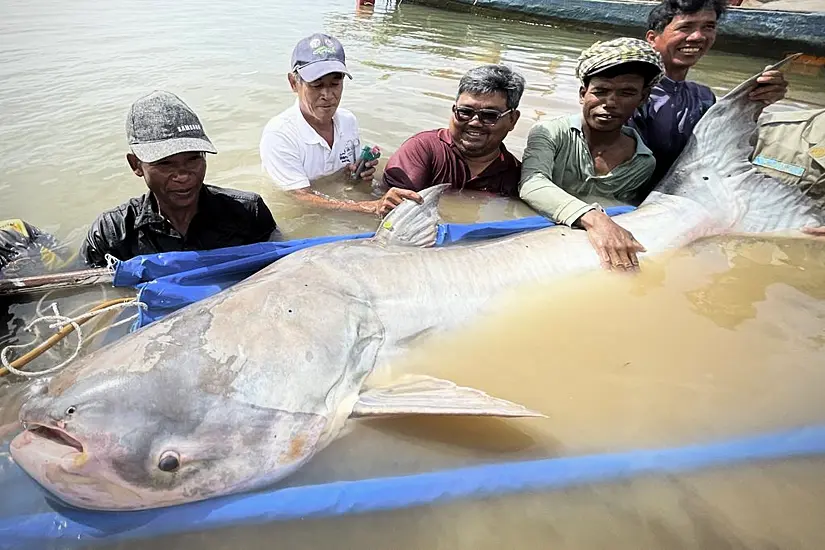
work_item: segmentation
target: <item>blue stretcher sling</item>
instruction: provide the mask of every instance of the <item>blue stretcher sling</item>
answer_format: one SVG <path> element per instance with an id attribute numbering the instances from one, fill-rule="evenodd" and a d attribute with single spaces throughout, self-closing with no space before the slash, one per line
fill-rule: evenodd
<path id="1" fill-rule="evenodd" d="M 210 296 L 246 278 L 275 261 L 296 251 L 316 245 L 338 241 L 371 238 L 375 233 L 357 234 L 300 239 L 283 242 L 269 242 L 205 251 L 186 251 L 139 256 L 117 264 L 113 285 L 117 287 L 135 287 L 139 289 L 138 300 L 147 306 L 140 311 L 135 329 L 144 326 L 190 304 Z M 549 227 L 555 224 L 544 217 L 536 216 L 511 220 L 470 224 L 439 224 L 436 246 L 443 246 L 458 242 L 490 239 Z M 608 215 L 617 216 L 633 210 L 633 206 L 619 206 L 606 209 Z"/>
<path id="2" fill-rule="evenodd" d="M 21 512 L 8 517 L 0 517 L 0 548 L 33 549 L 59 544 L 61 548 L 83 547 L 94 542 L 113 542 L 234 526 L 385 511 L 427 505 L 437 505 L 464 499 L 480 499 L 527 492 L 546 491 L 585 484 L 625 479 L 642 474 L 670 474 L 748 462 L 825 455 L 825 425 L 814 425 L 786 431 L 667 449 L 657 449 L 490 464 L 418 474 L 272 489 L 267 491 L 228 496 L 169 508 L 126 513 L 98 512 L 73 509 L 49 499 L 51 511 Z M 182 252 L 142 256 L 117 265 L 115 286 L 139 286 L 142 300 L 148 307 L 140 324 L 150 323 L 177 309 L 222 290 L 292 252 L 315 245 L 334 241 L 370 238 L 371 233 L 267 243 L 202 252 Z M 437 246 L 463 241 L 491 238 L 552 226 L 546 219 L 537 217 L 501 222 L 474 224 L 444 224 L 439 227 Z M 18 472 L 7 479 L 0 478 L 0 490 L 14 497 L 15 506 L 25 507 L 24 496 L 38 505 L 43 498 L 31 480 Z M 633 208 L 608 209 L 610 215 L 625 213 Z"/>

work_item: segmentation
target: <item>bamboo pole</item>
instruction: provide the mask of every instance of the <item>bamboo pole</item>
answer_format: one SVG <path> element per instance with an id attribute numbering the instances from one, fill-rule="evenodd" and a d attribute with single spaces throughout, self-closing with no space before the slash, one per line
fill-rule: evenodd
<path id="1" fill-rule="evenodd" d="M 84 287 L 113 282 L 113 273 L 107 268 L 96 268 L 70 272 L 16 278 L 0 279 L 0 297 L 48 291 L 59 289 Z"/>

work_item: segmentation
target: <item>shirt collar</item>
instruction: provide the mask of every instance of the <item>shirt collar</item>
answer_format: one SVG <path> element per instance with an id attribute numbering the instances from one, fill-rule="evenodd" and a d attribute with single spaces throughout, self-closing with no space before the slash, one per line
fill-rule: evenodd
<path id="1" fill-rule="evenodd" d="M 675 93 L 679 87 L 684 81 L 677 81 L 665 75 L 664 74 L 656 85 L 668 93 Z"/>
<path id="2" fill-rule="evenodd" d="M 627 125 L 623 125 L 621 130 L 624 134 L 634 138 L 636 145 L 636 149 L 634 155 L 642 155 L 653 156 L 652 152 L 646 145 L 641 137 L 635 129 Z M 584 134 L 582 130 L 583 121 L 581 113 L 577 113 L 569 116 L 568 121 L 570 128 L 579 133 L 584 140 Z"/>
<path id="3" fill-rule="evenodd" d="M 160 213 L 158 205 L 153 193 L 150 191 L 143 195 L 141 206 L 135 221 L 135 226 L 139 228 L 146 225 L 152 225 L 165 222 L 166 220 Z"/>
<path id="4" fill-rule="evenodd" d="M 299 133 L 304 142 L 308 144 L 320 144 L 328 147 L 328 144 L 306 120 L 303 115 L 300 109 L 300 101 L 296 99 L 294 106 L 296 113 L 296 122 Z M 333 116 L 333 124 L 336 138 L 342 137 L 338 109 Z"/>

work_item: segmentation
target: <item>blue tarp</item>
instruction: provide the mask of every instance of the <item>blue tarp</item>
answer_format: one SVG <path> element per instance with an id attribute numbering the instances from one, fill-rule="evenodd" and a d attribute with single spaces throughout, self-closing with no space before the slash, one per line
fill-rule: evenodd
<path id="1" fill-rule="evenodd" d="M 150 537 L 229 526 L 380 511 L 526 492 L 544 491 L 577 485 L 622 479 L 637 475 L 681 472 L 742 462 L 825 454 L 825 426 L 812 426 L 789 431 L 688 447 L 494 464 L 421 474 L 288 488 L 220 498 L 164 509 L 125 513 L 94 512 L 72 509 L 50 500 L 52 511 L 0 518 L 0 548 L 42 548 L 57 542 L 61 548 L 84 546 L 91 542 Z M 117 265 L 116 286 L 139 286 L 143 300 L 149 307 L 143 322 L 148 323 L 176 309 L 213 294 L 245 278 L 270 263 L 297 250 L 327 242 L 368 238 L 371 233 L 260 244 L 203 252 L 184 252 L 143 256 Z M 444 224 L 439 227 L 438 245 L 495 237 L 551 226 L 547 220 L 539 217 L 483 224 Z M 608 211 L 612 215 L 627 212 L 631 207 Z M 12 486 L 4 481 L 4 490 Z"/>
<path id="2" fill-rule="evenodd" d="M 113 285 L 121 287 L 136 287 L 140 289 L 139 300 L 148 306 L 140 312 L 137 327 L 151 323 L 180 308 L 210 296 L 238 282 L 284 256 L 305 248 L 330 242 L 369 238 L 374 233 L 364 233 L 349 235 L 321 237 L 295 240 L 284 242 L 269 242 L 208 251 L 174 252 L 140 256 L 117 264 Z M 471 224 L 439 224 L 436 246 L 443 246 L 462 241 L 483 240 L 550 227 L 554 224 L 542 215 L 512 220 Z M 607 208 L 607 213 L 612 216 L 618 215 L 634 210 L 630 205 Z"/>
<path id="3" fill-rule="evenodd" d="M 216 528 L 374 512 L 426 505 L 443 504 L 462 499 L 476 499 L 522 493 L 554 490 L 573 486 L 619 480 L 646 474 L 669 474 L 752 461 L 781 459 L 825 454 L 825 426 L 811 426 L 788 431 L 713 443 L 666 449 L 641 450 L 619 453 L 548 459 L 486 465 L 429 473 L 279 489 L 273 491 L 213 499 L 181 506 L 136 512 L 115 513 L 85 511 L 54 506 L 56 511 L 0 520 L 0 548 L 28 549 L 43 548 L 51 541 L 61 540 L 61 548 L 81 547 L 91 542 L 153 537 Z"/>

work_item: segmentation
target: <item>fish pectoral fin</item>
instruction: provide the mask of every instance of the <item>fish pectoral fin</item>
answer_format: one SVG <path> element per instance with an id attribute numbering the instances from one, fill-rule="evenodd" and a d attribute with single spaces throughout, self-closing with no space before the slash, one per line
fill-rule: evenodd
<path id="1" fill-rule="evenodd" d="M 418 193 L 424 199 L 421 205 L 412 200 L 406 199 L 389 213 L 381 222 L 373 239 L 377 242 L 384 245 L 395 245 L 419 247 L 430 247 L 435 245 L 437 241 L 439 217 L 438 212 L 438 203 L 441 195 L 451 184 L 440 184 L 423 190 Z"/>
<path id="2" fill-rule="evenodd" d="M 361 393 L 351 413 L 350 418 L 385 416 L 412 415 L 452 415 L 514 417 L 545 417 L 542 413 L 536 412 L 518 404 L 491 396 L 477 389 L 459 386 L 449 381 L 433 377 L 420 375 L 406 377 L 391 385 L 369 389 Z"/>

